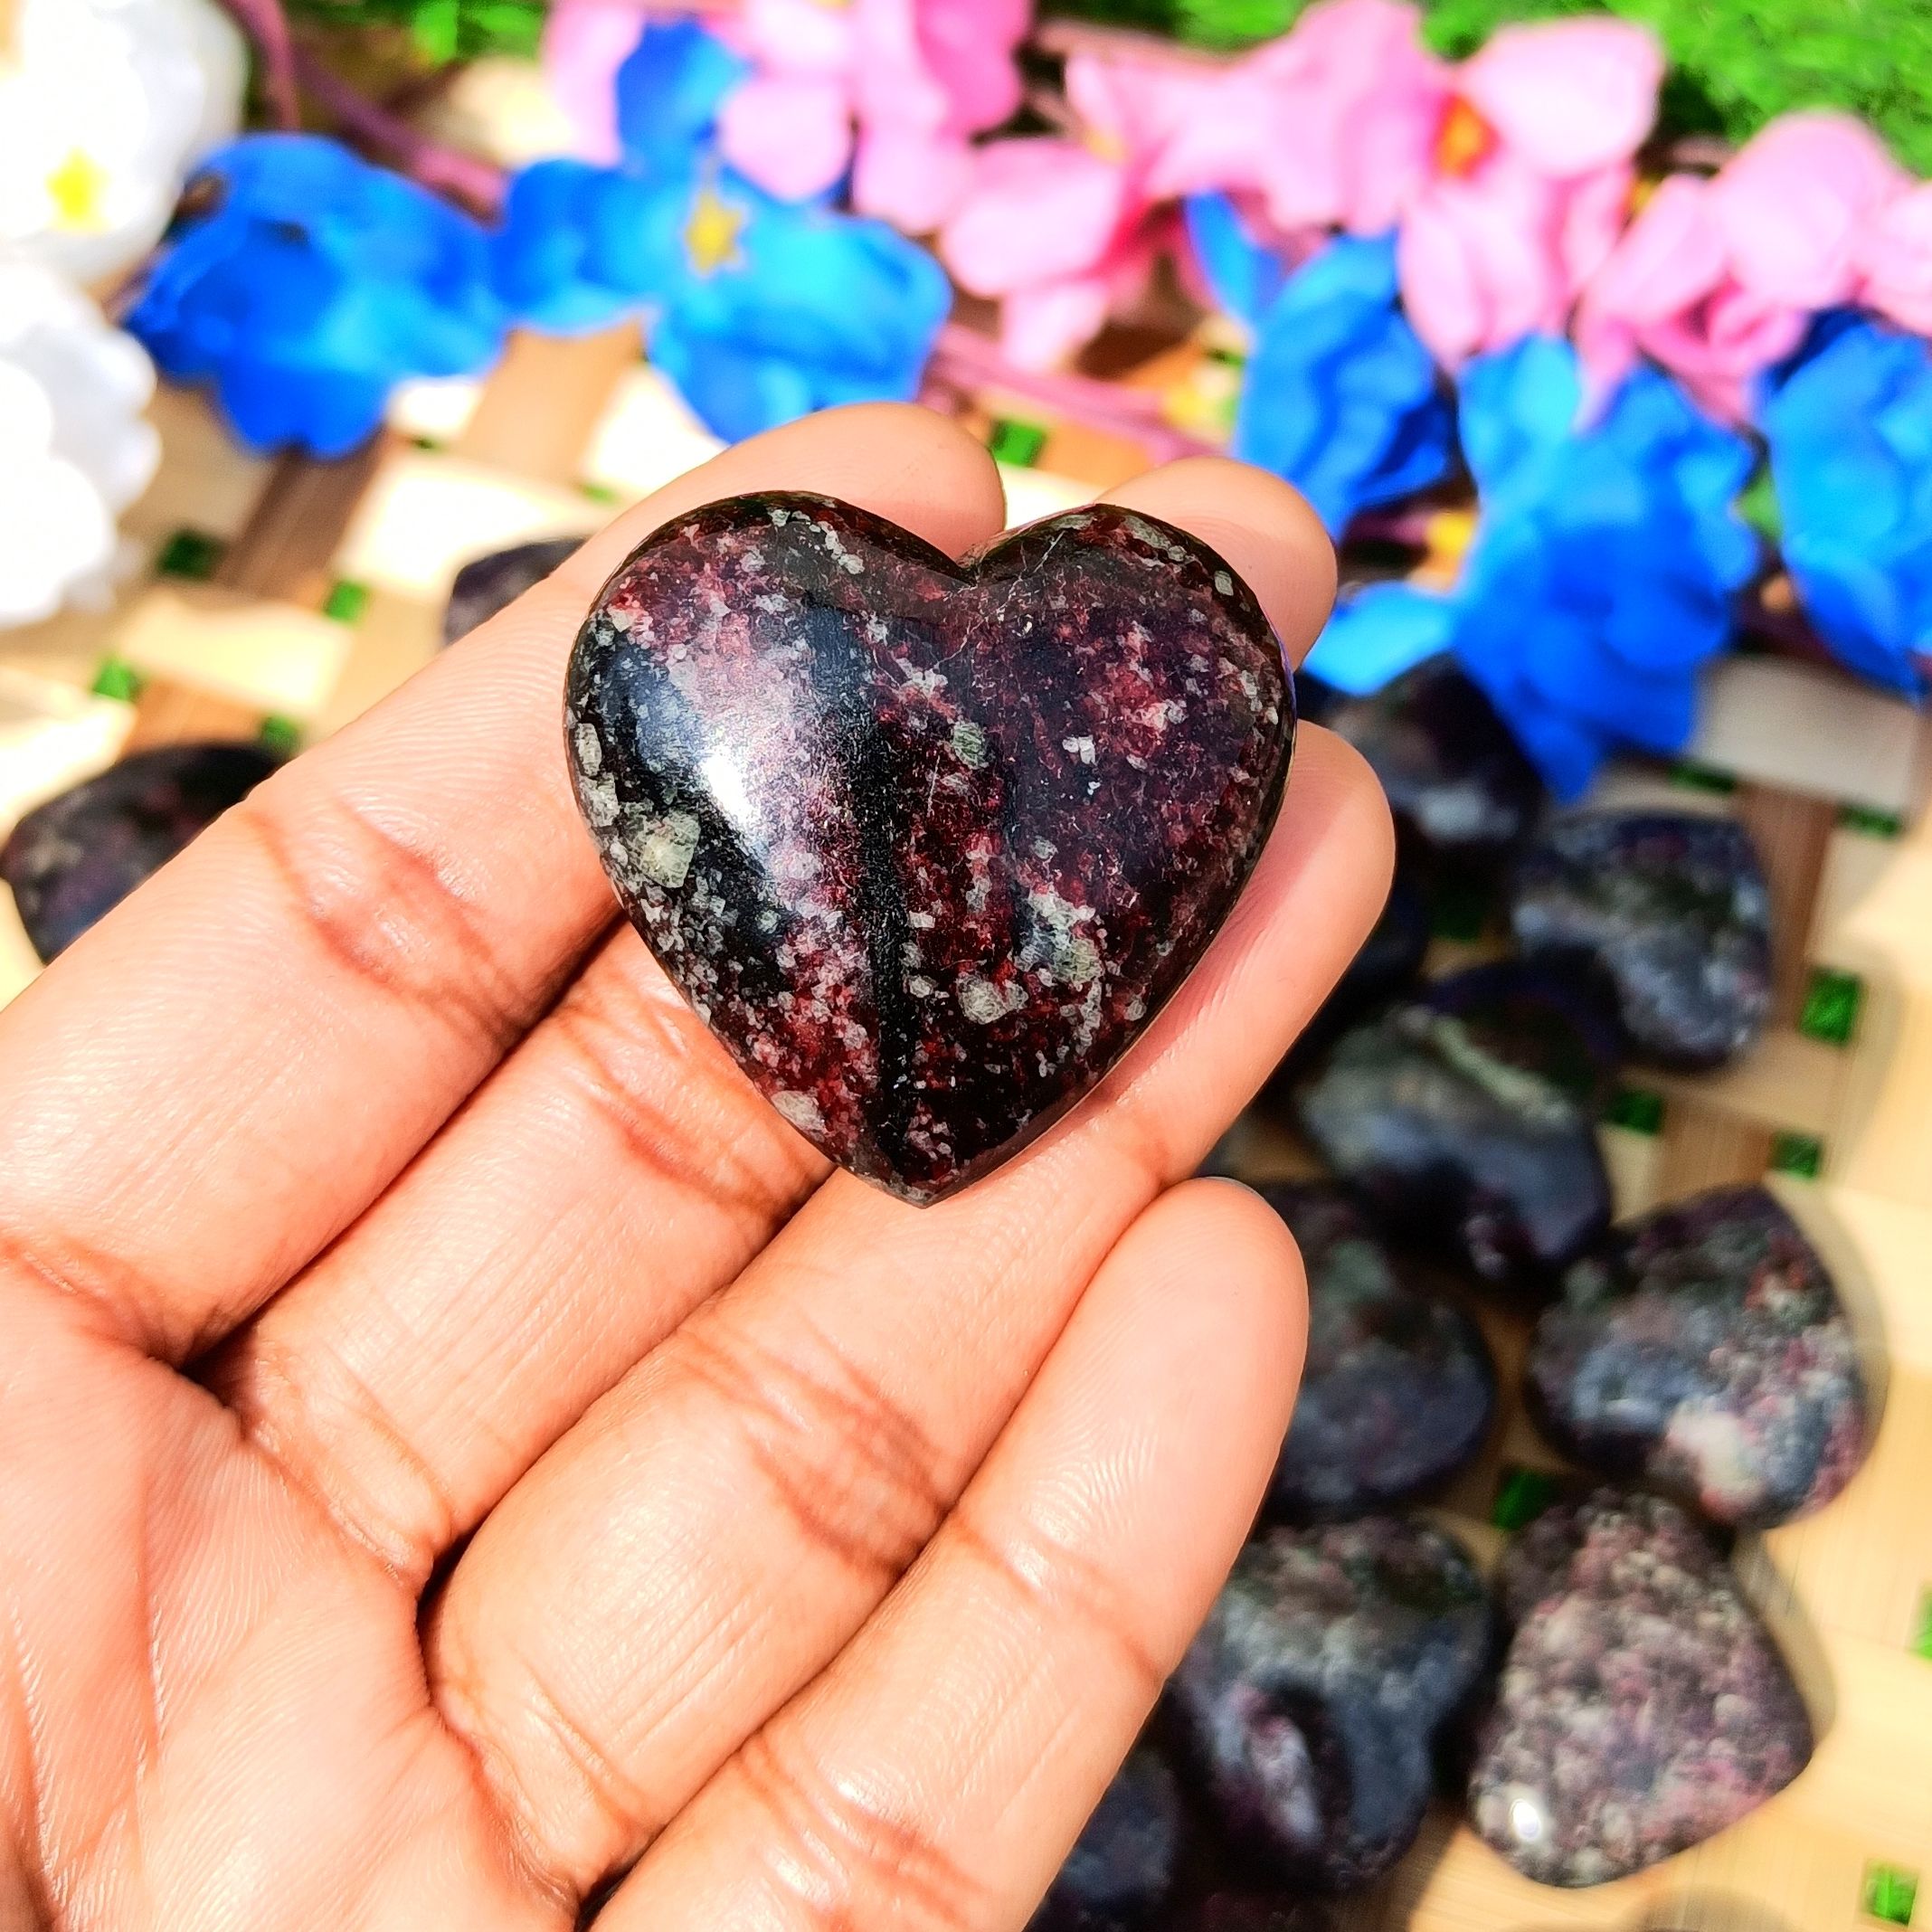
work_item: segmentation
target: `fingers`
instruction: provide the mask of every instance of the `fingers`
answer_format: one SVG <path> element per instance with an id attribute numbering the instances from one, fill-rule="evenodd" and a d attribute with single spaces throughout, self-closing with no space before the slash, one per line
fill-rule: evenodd
<path id="1" fill-rule="evenodd" d="M 587 1885 L 640 1850 L 715 1768 L 720 1744 L 748 1734 L 834 1656 L 915 1555 L 995 1438 L 1109 1248 L 1157 1193 L 1188 1173 L 1279 1056 L 1373 921 L 1387 884 L 1391 835 L 1378 790 L 1358 757 L 1326 734 L 1306 733 L 1280 825 L 1242 902 L 1201 966 L 1115 1075 L 1036 1151 L 955 1199 L 922 1213 L 834 1176 L 729 1291 L 701 1311 L 558 1444 L 483 1526 L 452 1577 L 430 1647 L 438 1692 L 542 1861 L 566 1884 Z M 1198 471 L 1203 505 L 1238 520 L 1251 472 L 1217 464 Z"/>
<path id="2" fill-rule="evenodd" d="M 1021 1924 L 1046 1888 L 1219 1588 L 1254 1513 L 1286 1425 L 1304 1335 L 1299 1262 L 1278 1217 L 1231 1184 L 1202 1181 L 1170 1192 L 1136 1222 L 1106 1262 L 992 1454 L 922 1558 L 838 1661 L 742 1749 L 623 1883 L 598 1923 L 612 1931 L 730 1925 L 737 1932 L 815 1932 L 830 1923 L 908 1932 L 1000 1932 Z"/>
<path id="3" fill-rule="evenodd" d="M 566 1426 L 706 1296 L 744 1267 L 826 1168 L 751 1089 L 628 930 L 615 935 L 560 1005 L 366 1219 L 239 1337 L 216 1384 L 257 1435 L 402 1576 L 420 1580 Z M 1199 526 L 1251 582 L 1297 656 L 1320 627 L 1333 582 L 1327 538 L 1297 495 L 1271 478 L 1225 462 L 1186 462 L 1150 474 L 1123 493 L 1141 508 Z M 963 503 L 942 535 L 957 549 L 985 536 L 995 510 L 978 445 L 939 442 L 904 475 L 884 474 L 848 492 L 921 529 L 928 494 Z M 597 582 L 613 559 L 593 554 L 580 567 Z M 419 1265 L 432 1244 L 437 1269 Z"/>
<path id="4" fill-rule="evenodd" d="M 829 413 L 733 449 L 638 507 L 559 573 L 367 716 L 270 781 L 62 959 L 0 1022 L 0 1260 L 71 1293 L 117 1334 L 175 1360 L 216 1340 L 360 1213 L 549 1002 L 611 914 L 611 899 L 570 798 L 561 749 L 561 682 L 566 652 L 601 575 L 660 520 L 704 500 L 744 489 L 803 486 L 851 496 L 953 545 L 982 538 L 999 521 L 998 479 L 965 433 L 916 409 L 877 407 Z"/>

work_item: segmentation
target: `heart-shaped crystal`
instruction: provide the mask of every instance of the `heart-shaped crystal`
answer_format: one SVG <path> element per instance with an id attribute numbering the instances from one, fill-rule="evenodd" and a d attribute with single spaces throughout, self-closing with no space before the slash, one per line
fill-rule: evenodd
<path id="1" fill-rule="evenodd" d="M 578 639 L 567 677 L 566 736 L 580 803 L 621 901 L 667 972 L 772 1103 L 832 1159 L 910 1200 L 932 1201 L 973 1180 L 1036 1137 L 1113 1065 L 1201 955 L 1247 878 L 1277 810 L 1293 747 L 1293 696 L 1278 642 L 1252 592 L 1220 557 L 1193 536 L 1135 511 L 1094 505 L 1009 534 L 962 564 L 880 516 L 818 496 L 767 494 L 719 501 L 659 528 L 610 580 Z"/>

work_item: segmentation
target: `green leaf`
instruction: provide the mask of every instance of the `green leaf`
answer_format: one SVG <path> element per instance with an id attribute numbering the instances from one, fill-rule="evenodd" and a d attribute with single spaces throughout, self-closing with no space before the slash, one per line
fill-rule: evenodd
<path id="1" fill-rule="evenodd" d="M 417 50 L 426 62 L 440 66 L 457 59 L 462 19 L 461 0 L 420 0 L 412 21 L 412 33 Z"/>
<path id="2" fill-rule="evenodd" d="M 1737 500 L 1736 508 L 1739 516 L 1775 546 L 1781 542 L 1783 532 L 1782 516 L 1776 495 L 1775 481 L 1767 465 L 1757 470 Z"/>

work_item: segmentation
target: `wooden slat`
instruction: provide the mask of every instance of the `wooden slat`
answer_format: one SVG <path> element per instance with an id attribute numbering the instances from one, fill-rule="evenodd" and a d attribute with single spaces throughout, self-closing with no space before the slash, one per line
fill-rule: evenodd
<path id="1" fill-rule="evenodd" d="M 1741 788 L 1737 800 L 1738 817 L 1756 839 L 1771 889 L 1772 928 L 1775 949 L 1771 1025 L 1795 1025 L 1804 1003 L 1809 970 L 1808 945 L 1828 848 L 1836 820 L 1836 807 L 1831 801 L 1755 784 Z"/>
<path id="2" fill-rule="evenodd" d="M 230 589 L 319 609 L 333 581 L 332 563 L 344 533 L 367 486 L 381 466 L 390 442 L 380 433 L 355 453 L 328 464 L 293 455 L 281 458 L 255 509 L 226 551 L 214 581 Z"/>
<path id="3" fill-rule="evenodd" d="M 622 327 L 584 338 L 566 339 L 518 332 L 511 336 L 502 362 L 487 383 L 477 407 L 457 443 L 456 453 L 466 459 L 540 481 L 566 486 L 579 480 L 591 439 L 621 377 L 639 362 L 640 339 L 636 327 Z"/>

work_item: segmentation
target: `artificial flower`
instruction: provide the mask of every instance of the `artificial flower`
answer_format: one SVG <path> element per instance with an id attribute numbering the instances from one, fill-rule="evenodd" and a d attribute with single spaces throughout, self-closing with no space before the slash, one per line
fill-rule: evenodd
<path id="1" fill-rule="evenodd" d="M 1097 333 L 1111 311 L 1143 287 L 1162 240 L 1156 175 L 1167 140 L 1193 112 L 1208 80 L 1204 71 L 1141 61 L 1075 54 L 1066 64 L 1065 92 L 1082 135 L 1027 137 L 991 143 L 973 152 L 971 186 L 938 239 L 941 257 L 968 291 L 1000 300 L 1002 346 L 1017 364 L 1047 369 L 1064 361 Z"/>
<path id="2" fill-rule="evenodd" d="M 1452 465 L 1454 447 L 1452 414 L 1433 360 L 1399 311 L 1392 241 L 1342 236 L 1285 277 L 1259 307 L 1231 443 L 1234 454 L 1293 482 L 1338 538 L 1359 511 L 1397 499 L 1440 479 Z M 1247 301 L 1267 268 L 1243 270 L 1225 236 L 1215 249 L 1216 271 Z M 1190 204 L 1190 232 L 1216 224 L 1212 210 Z M 1263 264 L 1279 261 L 1271 250 L 1252 247 Z"/>
<path id="3" fill-rule="evenodd" d="M 137 343 L 108 324 L 91 300 L 62 277 L 30 261 L 0 260 L 0 627 L 51 617 L 64 601 L 99 593 L 110 581 L 118 557 L 116 516 L 145 489 L 159 460 L 159 439 L 142 413 L 154 390 L 153 368 Z"/>
<path id="4" fill-rule="evenodd" d="M 1403 204 L 1397 256 L 1405 305 L 1420 337 L 1452 368 L 1470 355 L 1504 347 L 1529 334 L 1561 330 L 1580 289 L 1607 258 L 1623 226 L 1634 175 L 1631 158 L 1651 128 L 1662 67 L 1661 49 L 1648 31 L 1613 18 L 1584 18 L 1504 27 L 1450 76 L 1425 181 Z"/>
<path id="5" fill-rule="evenodd" d="M 738 59 L 694 23 L 652 24 L 626 62 L 615 85 L 623 163 L 610 169 L 564 157 L 534 164 L 511 182 L 501 230 L 490 242 L 492 285 L 515 319 L 564 334 L 643 317 L 653 359 L 713 431 L 733 440 L 838 402 L 912 398 L 952 299 L 944 274 L 928 253 L 884 223 L 770 195 L 722 162 L 715 137 L 716 118 L 743 73 Z"/>
<path id="6" fill-rule="evenodd" d="M 1662 63 L 1657 42 L 1644 30 L 1615 19 L 1580 19 L 1506 27 L 1459 67 L 1437 60 L 1422 46 L 1418 9 L 1394 0 L 1320 0 L 1285 36 L 1248 56 L 1196 96 L 1151 167 L 1156 193 L 1224 188 L 1257 196 L 1272 222 L 1290 232 L 1318 223 L 1370 235 L 1396 228 L 1403 300 L 1418 335 L 1448 366 L 1533 332 L 1560 330 L 1579 289 L 1609 251 L 1623 223 L 1633 178 L 1630 159 L 1652 126 Z"/>
<path id="7" fill-rule="evenodd" d="M 1758 564 L 1758 545 L 1733 507 L 1754 459 L 1748 444 L 1698 412 L 1670 380 L 1653 369 L 1634 371 L 1595 421 L 1577 428 L 1584 397 L 1583 375 L 1568 344 L 1540 336 L 1467 366 L 1460 389 L 1464 448 L 1482 497 L 1474 539 L 1453 589 L 1442 595 L 1408 585 L 1378 587 L 1344 604 L 1308 662 L 1317 677 L 1348 689 L 1368 688 L 1368 671 L 1384 679 L 1446 648 L 1487 693 L 1559 797 L 1577 796 L 1611 751 L 1624 744 L 1661 754 L 1680 749 L 1693 728 L 1698 675 L 1734 636 L 1734 597 Z"/>
<path id="8" fill-rule="evenodd" d="M 1256 196 L 1270 221 L 1283 231 L 1338 226 L 1360 234 L 1392 229 L 1407 201 L 1425 183 L 1444 112 L 1448 70 L 1422 46 L 1417 9 L 1399 0 L 1316 0 L 1288 32 L 1236 62 L 1200 90 L 1153 166 L 1153 185 L 1160 194 L 1184 195 L 1217 189 Z"/>
<path id="9" fill-rule="evenodd" d="M 0 247 L 87 283 L 100 282 L 134 266 L 161 235 L 191 165 L 236 129 L 248 71 L 242 37 L 214 0 L 12 0 L 11 36 L 0 30 Z"/>
<path id="10" fill-rule="evenodd" d="M 1865 676 L 1901 690 L 1921 691 L 1932 648 L 1932 349 L 1926 341 L 1841 313 L 1823 319 L 1795 366 L 1771 384 L 1759 409 L 1782 524 L 1781 550 L 1814 630 L 1841 658 Z"/>
<path id="11" fill-rule="evenodd" d="M 1014 54 L 1029 24 L 1032 0 L 850 0 L 850 5 L 826 6 L 821 0 L 750 0 L 722 28 L 753 63 L 753 74 L 724 107 L 719 129 L 722 153 L 742 175 L 776 196 L 799 200 L 828 193 L 850 173 L 854 205 L 915 233 L 937 228 L 958 204 L 971 180 L 969 137 L 1006 120 L 1019 102 L 1020 82 Z"/>
<path id="12" fill-rule="evenodd" d="M 1789 115 L 1763 130 L 1711 178 L 1674 175 L 1660 184 L 1586 289 L 1577 310 L 1577 338 L 1593 384 L 1606 392 L 1643 354 L 1676 374 L 1704 408 L 1729 421 L 1744 419 L 1754 377 L 1796 349 L 1812 314 L 1852 299 L 1876 260 L 1895 275 L 1904 252 L 1873 246 L 1884 216 L 1908 182 L 1871 132 L 1846 116 L 1822 112 Z"/>
<path id="13" fill-rule="evenodd" d="M 474 374 L 492 364 L 502 344 L 504 312 L 490 288 L 488 250 L 478 224 L 413 184 L 364 162 L 333 141 L 308 135 L 247 137 L 211 156 L 173 242 L 153 262 L 128 322 L 166 374 L 181 380 L 209 379 L 237 435 L 257 450 L 291 445 L 323 458 L 346 453 L 376 429 L 392 387 L 406 377 Z"/>
<path id="14" fill-rule="evenodd" d="M 1858 239 L 1861 304 L 1918 335 L 1932 335 L 1932 181 L 1909 185 L 1869 214 Z"/>
<path id="15" fill-rule="evenodd" d="M 614 166 L 621 156 L 616 94 L 617 75 L 637 46 L 646 26 L 639 0 L 553 0 L 541 43 L 541 63 L 549 90 L 573 133 L 570 156 L 600 166 Z"/>

